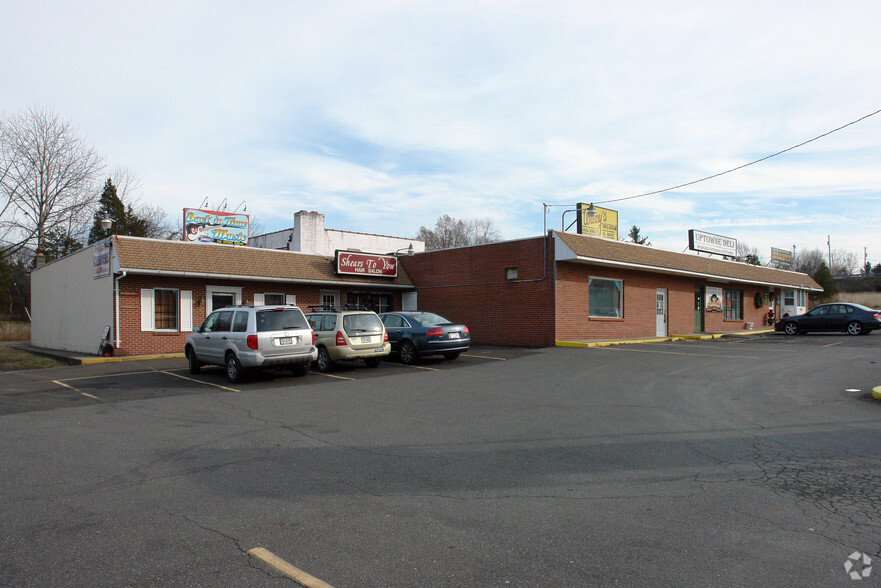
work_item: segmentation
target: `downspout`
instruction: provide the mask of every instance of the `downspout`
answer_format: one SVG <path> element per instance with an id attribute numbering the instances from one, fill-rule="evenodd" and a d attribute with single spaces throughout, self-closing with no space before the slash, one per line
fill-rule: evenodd
<path id="1" fill-rule="evenodd" d="M 120 327 L 119 290 L 119 280 L 126 277 L 127 273 L 124 269 L 120 275 L 115 278 L 115 306 L 114 310 L 115 326 L 114 330 L 116 335 L 115 349 L 118 350 L 120 346 L 121 342 L 119 329 Z"/>

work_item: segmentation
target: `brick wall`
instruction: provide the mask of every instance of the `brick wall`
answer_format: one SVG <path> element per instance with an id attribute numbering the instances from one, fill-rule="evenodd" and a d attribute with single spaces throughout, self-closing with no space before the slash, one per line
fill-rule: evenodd
<path id="1" fill-rule="evenodd" d="M 431 252 L 400 258 L 406 270 L 417 289 L 419 309 L 438 313 L 450 320 L 468 325 L 474 344 L 545 346 L 554 345 L 553 262 L 553 242 L 539 237 L 529 239 Z M 516 268 L 518 278 L 509 281 L 506 272 L 510 268 Z M 546 243 L 548 248 L 547 267 L 545 263 L 544 248 Z"/>
<path id="2" fill-rule="evenodd" d="M 768 288 L 743 284 L 719 284 L 691 278 L 631 270 L 626 270 L 566 262 L 560 262 L 557 267 L 556 320 L 556 339 L 561 340 L 586 339 L 616 339 L 654 337 L 656 333 L 656 289 L 661 288 L 667 289 L 667 335 L 695 333 L 695 286 L 729 288 L 743 291 L 743 319 L 725 321 L 723 312 L 704 312 L 704 332 L 714 333 L 744 330 L 746 323 L 753 322 L 755 328 L 762 327 L 767 305 L 760 309 L 755 308 L 754 298 L 757 292 L 766 293 Z M 596 277 L 622 280 L 624 297 L 622 318 L 592 318 L 588 316 L 588 281 L 589 277 Z"/>
<path id="3" fill-rule="evenodd" d="M 253 304 L 255 293 L 279 293 L 296 296 L 297 306 L 307 313 L 310 305 L 319 305 L 319 291 L 324 290 L 339 290 L 344 304 L 349 290 L 379 292 L 392 294 L 393 308 L 401 308 L 401 292 L 384 292 L 380 289 L 372 287 L 346 288 L 333 285 L 314 286 L 273 282 L 249 282 L 139 275 L 129 275 L 119 281 L 120 290 L 119 305 L 121 311 L 119 315 L 121 343 L 115 354 L 122 356 L 175 353 L 182 353 L 188 332 L 167 332 L 141 331 L 141 289 L 164 288 L 193 291 L 193 324 L 199 326 L 206 316 L 206 286 L 228 286 L 232 288 L 242 288 L 242 304 Z M 116 345 L 115 334 L 111 342 Z"/>

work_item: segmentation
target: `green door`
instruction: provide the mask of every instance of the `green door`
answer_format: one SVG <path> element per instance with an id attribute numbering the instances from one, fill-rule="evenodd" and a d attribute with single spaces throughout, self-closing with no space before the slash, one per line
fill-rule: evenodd
<path id="1" fill-rule="evenodd" d="M 695 332 L 704 332 L 704 287 L 700 286 L 695 286 Z"/>

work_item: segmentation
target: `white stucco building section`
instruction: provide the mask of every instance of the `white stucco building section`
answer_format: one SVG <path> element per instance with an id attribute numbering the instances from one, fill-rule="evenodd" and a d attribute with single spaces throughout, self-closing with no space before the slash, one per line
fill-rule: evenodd
<path id="1" fill-rule="evenodd" d="M 114 287 L 112 275 L 94 279 L 94 245 L 83 249 L 57 262 L 52 262 L 31 271 L 31 344 L 37 347 L 97 354 L 104 327 L 110 325 L 113 329 Z"/>
<path id="2" fill-rule="evenodd" d="M 374 254 L 405 253 L 412 243 L 414 252 L 423 252 L 425 248 L 424 242 L 414 239 L 327 229 L 325 227 L 325 216 L 316 212 L 300 211 L 295 215 L 293 228 L 257 236 L 250 238 L 248 244 L 252 247 L 272 249 L 284 249 L 292 251 L 321 255 L 330 257 L 334 256 L 336 250 L 356 250 Z"/>

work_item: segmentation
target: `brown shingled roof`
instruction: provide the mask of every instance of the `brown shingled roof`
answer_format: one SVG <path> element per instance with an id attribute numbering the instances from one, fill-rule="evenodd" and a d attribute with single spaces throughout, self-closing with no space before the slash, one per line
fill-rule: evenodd
<path id="1" fill-rule="evenodd" d="M 162 240 L 120 236 L 114 236 L 114 245 L 121 270 L 136 274 L 154 274 L 237 279 L 246 278 L 258 280 L 337 284 L 371 285 L 398 288 L 412 288 L 413 284 L 402 265 L 398 264 L 397 278 L 367 277 L 334 274 L 334 258 L 295 252 L 240 246 Z"/>
<path id="2" fill-rule="evenodd" d="M 557 243 L 557 261 L 572 261 L 672 274 L 685 275 L 735 282 L 768 285 L 774 287 L 790 287 L 818 291 L 823 291 L 822 287 L 807 274 L 688 254 L 660 250 L 652 247 L 569 233 L 554 231 Z"/>

